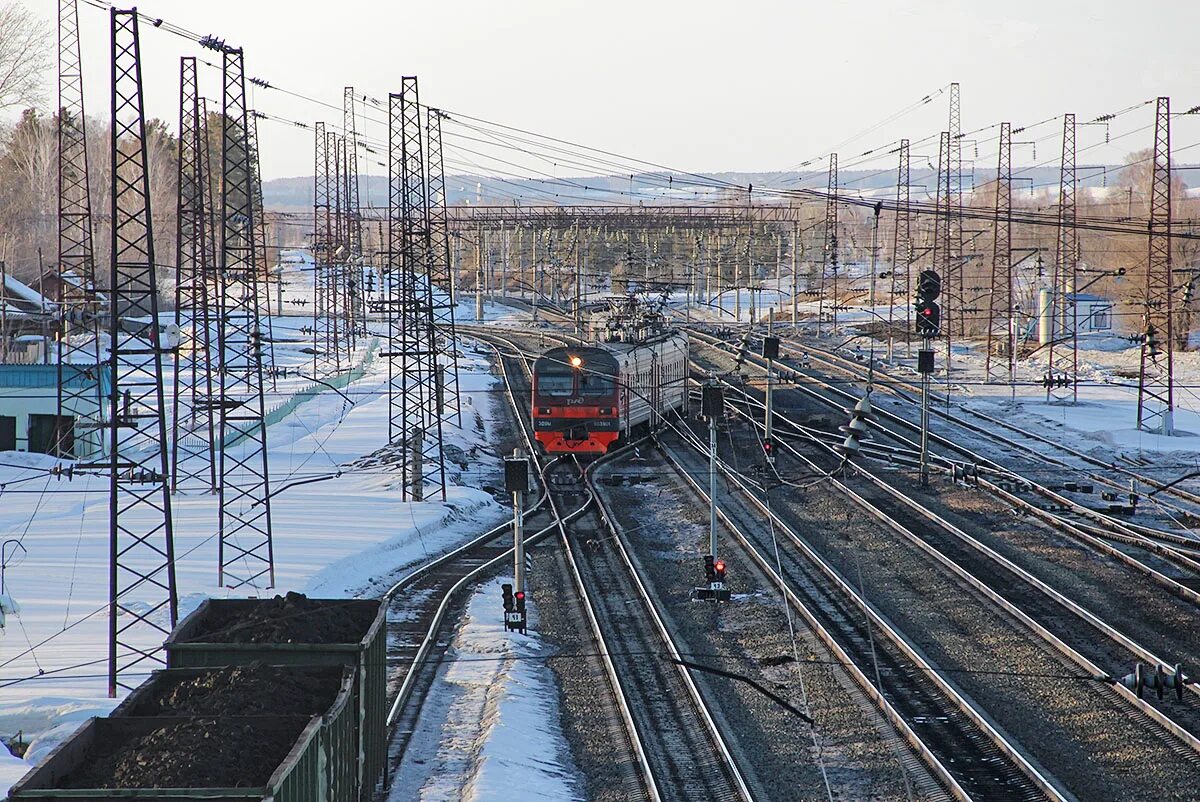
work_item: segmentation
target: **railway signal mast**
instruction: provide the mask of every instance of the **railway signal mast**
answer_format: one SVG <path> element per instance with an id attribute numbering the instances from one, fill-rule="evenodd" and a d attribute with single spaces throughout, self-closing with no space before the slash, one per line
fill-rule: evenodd
<path id="1" fill-rule="evenodd" d="M 774 465 L 773 408 L 773 385 L 774 361 L 779 358 L 780 346 L 780 339 L 773 335 L 773 308 L 768 315 L 768 334 L 764 338 L 762 348 L 762 355 L 767 361 L 767 368 L 765 402 L 764 436 L 762 445 L 768 465 Z"/>
<path id="2" fill-rule="evenodd" d="M 526 566 L 524 548 L 523 509 L 523 496 L 529 489 L 529 460 L 518 451 L 514 451 L 513 455 L 505 459 L 505 490 L 512 495 L 514 508 L 513 530 L 514 534 L 514 559 L 515 595 L 510 596 L 511 586 L 507 584 L 503 585 L 505 614 L 504 622 L 506 630 L 517 630 L 524 634 L 527 628 L 526 599 Z"/>
<path id="3" fill-rule="evenodd" d="M 709 478 L 710 517 L 709 549 L 704 558 L 704 566 L 706 585 L 696 588 L 697 598 L 705 600 L 728 601 L 731 594 L 725 583 L 726 563 L 717 557 L 717 526 L 716 503 L 717 477 L 717 424 L 724 414 L 724 400 L 723 389 L 717 382 L 713 381 L 702 386 L 702 416 L 707 419 L 709 426 L 710 473 Z"/>
<path id="4" fill-rule="evenodd" d="M 922 345 L 918 353 L 918 371 L 921 376 L 921 425 L 920 480 L 922 484 L 928 484 L 928 446 L 930 377 L 934 369 L 934 353 L 931 341 L 940 334 L 940 308 L 936 301 L 941 292 L 941 276 L 933 270 L 925 270 L 920 273 L 917 280 L 916 315 L 916 333 L 922 337 Z"/>

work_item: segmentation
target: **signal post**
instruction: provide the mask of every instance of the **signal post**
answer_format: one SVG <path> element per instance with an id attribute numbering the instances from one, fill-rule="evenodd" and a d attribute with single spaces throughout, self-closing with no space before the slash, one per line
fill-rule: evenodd
<path id="1" fill-rule="evenodd" d="M 524 547 L 523 512 L 523 496 L 529 489 L 529 460 L 521 455 L 518 449 L 511 457 L 505 458 L 505 489 L 513 496 L 514 512 L 513 530 L 514 534 L 514 563 L 515 593 L 512 585 L 507 584 L 502 585 L 505 615 L 504 616 L 505 630 L 517 630 L 524 634 L 527 629 L 526 594 L 526 565 Z"/>
<path id="2" fill-rule="evenodd" d="M 774 361 L 779 358 L 780 346 L 780 339 L 773 335 L 773 307 L 769 311 L 767 336 L 763 339 L 762 356 L 767 360 L 767 369 L 765 403 L 764 436 L 762 445 L 768 465 L 774 465 L 773 434 L 773 385 Z"/>
<path id="3" fill-rule="evenodd" d="M 709 481 L 710 515 L 709 549 L 704 558 L 704 569 L 706 584 L 696 588 L 696 595 L 698 599 L 718 601 L 728 601 L 732 595 L 725 583 L 726 566 L 724 560 L 717 558 L 717 525 L 716 502 L 717 480 L 717 424 L 724 414 L 724 401 L 723 388 L 714 380 L 702 386 L 702 416 L 708 420 L 710 455 L 709 466 L 710 474 Z"/>
<path id="4" fill-rule="evenodd" d="M 929 397 L 931 378 L 934 368 L 934 353 L 931 341 L 940 334 L 940 306 L 935 302 L 941 291 L 941 276 L 933 270 L 926 270 L 919 273 L 916 291 L 916 333 L 922 337 L 922 345 L 918 353 L 918 371 L 921 377 L 921 409 L 920 480 L 922 484 L 928 484 L 929 475 L 928 456 L 929 410 Z"/>

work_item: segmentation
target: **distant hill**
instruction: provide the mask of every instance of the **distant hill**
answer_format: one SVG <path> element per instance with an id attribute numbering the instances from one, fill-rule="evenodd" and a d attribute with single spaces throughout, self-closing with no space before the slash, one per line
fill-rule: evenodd
<path id="1" fill-rule="evenodd" d="M 449 204 L 482 203 L 488 205 L 512 203 L 517 197 L 525 204 L 551 204 L 572 205 L 630 199 L 637 201 L 713 202 L 726 193 L 732 201 L 734 196 L 718 188 L 700 186 L 707 182 L 687 174 L 649 173 L 630 176 L 591 176 L 550 179 L 513 179 L 455 174 L 447 177 Z M 758 186 L 785 189 L 804 188 L 824 190 L 828 182 L 825 170 L 816 171 L 751 173 L 729 172 L 704 174 L 709 183 Z M 268 208 L 297 211 L 313 207 L 313 177 L 304 176 L 270 180 L 264 183 L 264 199 Z M 896 169 L 844 170 L 839 175 L 840 189 L 869 195 L 894 192 Z M 1060 169 L 1056 166 L 1014 167 L 1014 192 L 1044 191 L 1058 187 Z M 373 175 L 360 178 L 360 200 L 365 206 L 384 207 L 387 201 L 387 177 Z M 1080 166 L 1078 174 L 1081 187 L 1098 188 L 1114 183 L 1121 166 Z M 933 165 L 913 163 L 911 177 L 914 198 L 935 194 L 938 173 Z M 964 167 L 963 184 L 965 192 L 994 180 L 995 169 Z"/>

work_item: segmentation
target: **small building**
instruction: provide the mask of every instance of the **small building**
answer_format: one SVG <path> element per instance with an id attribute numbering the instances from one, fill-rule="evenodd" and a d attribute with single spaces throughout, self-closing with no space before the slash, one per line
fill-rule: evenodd
<path id="1" fill-rule="evenodd" d="M 1113 329 L 1113 301 L 1106 297 L 1084 293 L 1070 293 L 1066 295 L 1067 303 L 1060 320 L 1052 321 L 1058 337 L 1069 335 L 1073 323 L 1076 335 L 1103 334 L 1110 333 Z M 1038 335 L 1040 344 L 1045 345 L 1051 341 L 1052 311 L 1051 300 L 1053 296 L 1050 289 L 1044 288 L 1039 291 L 1038 302 Z"/>
<path id="2" fill-rule="evenodd" d="M 111 375 L 107 365 L 63 364 L 62 384 L 69 390 L 73 408 L 60 420 L 58 416 L 59 365 L 9 365 L 0 365 L 0 451 L 20 451 L 50 454 L 74 459 L 95 457 L 104 453 L 103 430 L 94 425 L 101 420 L 111 388 Z"/>
<path id="3" fill-rule="evenodd" d="M 1113 301 L 1102 296 L 1084 293 L 1072 293 L 1067 296 L 1068 305 L 1074 305 L 1077 334 L 1100 333 L 1107 333 L 1113 330 Z"/>

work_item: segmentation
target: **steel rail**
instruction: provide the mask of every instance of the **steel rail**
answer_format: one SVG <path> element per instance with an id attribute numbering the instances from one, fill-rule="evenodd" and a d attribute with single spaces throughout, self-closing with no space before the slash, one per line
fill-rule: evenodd
<path id="1" fill-rule="evenodd" d="M 1108 673 L 1082 654 L 1064 642 L 1015 604 L 901 524 L 875 504 L 835 478 L 830 476 L 831 485 L 861 508 L 870 513 L 1017 620 L 1094 678 L 1109 677 Z M 960 540 L 994 560 L 1086 622 L 1094 626 L 1137 656 L 1157 664 L 1170 665 L 1093 614 L 967 534 L 936 513 L 908 497 L 860 465 L 854 464 L 854 470 L 878 488 L 921 516 L 949 532 Z M 1125 701 L 1178 739 L 1194 752 L 1200 754 L 1200 738 L 1118 682 L 1110 682 L 1111 686 Z M 723 473 L 762 508 L 762 504 L 745 485 L 740 476 L 722 461 L 717 461 Z M 783 443 L 784 448 L 811 470 L 822 471 L 820 467 L 790 444 Z M 830 455 L 840 459 L 840 455 L 833 447 L 820 443 Z M 1191 684 L 1190 689 L 1200 696 L 1200 690 Z M 776 413 L 784 421 L 787 416 Z"/>
<path id="2" fill-rule="evenodd" d="M 587 589 L 573 543 L 567 534 L 565 522 L 560 515 L 558 527 L 566 559 L 594 634 L 605 656 L 605 668 L 613 685 L 619 692 L 619 704 L 623 718 L 635 744 L 639 760 L 653 790 L 653 798 L 661 802 L 662 794 L 643 741 L 634 720 L 629 693 L 610 656 L 613 651 L 611 640 L 601 624 L 596 605 Z M 614 520 L 592 478 L 595 470 L 601 465 L 626 454 L 643 441 L 638 440 L 591 463 L 583 474 L 590 500 L 596 504 L 596 509 L 602 522 L 614 536 L 613 542 L 647 610 L 657 635 L 673 657 L 679 658 L 681 654 L 630 558 Z M 660 670 L 677 671 L 691 699 L 691 703 L 705 730 L 707 736 L 734 785 L 733 791 L 746 802 L 753 802 L 754 798 L 730 748 L 713 719 L 703 695 L 699 691 L 689 670 L 677 665 L 670 669 L 664 664 Z M 530 354 L 517 346 L 511 339 L 489 333 L 475 336 L 482 340 L 493 340 L 504 343 L 520 358 L 527 373 Z M 522 419 L 525 436 L 532 452 L 537 454 L 527 422 Z M 557 502 L 551 496 L 550 503 L 553 509 Z"/>
<path id="3" fill-rule="evenodd" d="M 962 712 L 1001 753 L 1006 755 L 1030 781 L 1052 800 L 1067 800 L 1071 798 L 1032 766 L 1005 737 L 925 660 L 919 649 L 882 617 L 827 563 L 800 539 L 772 511 L 767 517 L 796 543 L 807 560 L 819 570 L 856 607 L 864 613 L 878 630 Z M 837 639 L 822 623 L 770 561 L 757 547 L 726 511 L 718 504 L 716 514 L 759 568 L 785 592 L 792 607 L 797 610 L 808 626 L 831 651 L 857 684 L 872 700 L 936 777 L 956 799 L 969 800 L 970 796 L 937 756 L 911 727 L 880 688 L 876 687 Z M 676 471 L 702 500 L 712 502 L 707 492 L 669 450 L 664 447 L 663 452 Z M 696 442 L 691 446 L 707 456 L 707 446 Z M 767 509 L 751 494 L 747 495 L 762 512 Z"/>
<path id="4" fill-rule="evenodd" d="M 1110 528 L 1105 537 L 1150 551 L 1188 570 L 1200 572 L 1200 562 L 1178 551 L 1130 530 L 1124 522 L 1089 509 L 1001 465 L 935 433 L 930 433 L 930 440 L 969 457 L 975 462 L 1028 487 L 1059 505 L 1075 510 L 1080 515 Z M 1052 523 L 1073 535 L 1079 535 L 1090 544 L 1145 574 L 1174 593 L 1193 602 L 1200 603 L 1200 594 L 1122 551 L 1102 542 L 1097 536 L 1084 533 L 1067 519 L 1054 515 L 1004 490 L 992 482 L 981 478 L 980 482 L 986 489 Z M 816 391 L 813 387 L 799 383 L 788 386 L 848 415 L 848 408 Z M 858 402 L 857 396 L 812 376 L 806 376 L 810 383 L 851 402 Z M 915 449 L 920 446 L 902 434 L 884 427 L 878 419 L 869 424 L 885 435 Z M 875 409 L 876 415 L 906 429 L 918 429 L 917 425 L 884 409 Z M 725 343 L 702 333 L 691 333 L 718 352 L 729 355 Z M 763 367 L 757 359 L 750 358 L 755 365 Z"/>

